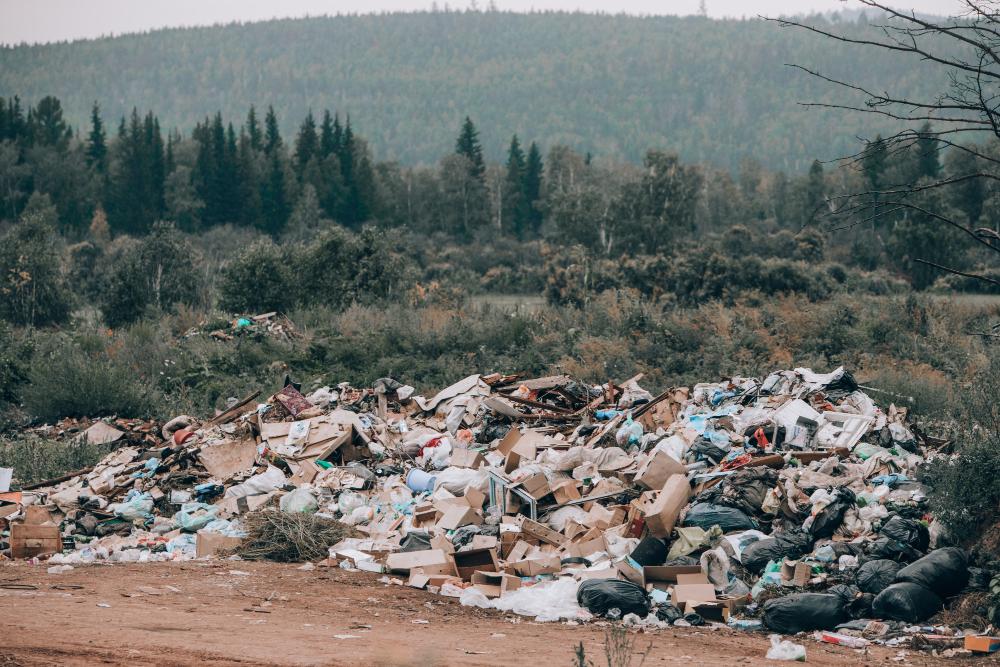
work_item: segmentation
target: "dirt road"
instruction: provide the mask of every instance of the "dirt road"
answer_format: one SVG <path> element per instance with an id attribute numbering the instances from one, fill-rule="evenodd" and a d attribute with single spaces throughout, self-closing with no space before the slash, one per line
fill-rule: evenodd
<path id="1" fill-rule="evenodd" d="M 539 624 L 517 616 L 463 607 L 456 601 L 406 587 L 379 583 L 376 575 L 325 569 L 302 571 L 292 564 L 217 562 L 83 566 L 62 575 L 48 575 L 45 566 L 12 563 L 0 564 L 0 667 L 47 665 L 346 665 L 519 665 L 543 667 L 570 666 L 574 646 L 581 640 L 594 664 L 604 665 L 603 646 L 604 629 L 599 625 Z M 639 635 L 637 646 L 653 645 L 645 666 L 700 663 L 710 665 L 766 665 L 767 635 L 688 627 Z M 931 665 L 941 661 L 910 651 L 901 659 L 898 649 L 876 648 L 867 653 L 806 641 L 809 665 Z"/>

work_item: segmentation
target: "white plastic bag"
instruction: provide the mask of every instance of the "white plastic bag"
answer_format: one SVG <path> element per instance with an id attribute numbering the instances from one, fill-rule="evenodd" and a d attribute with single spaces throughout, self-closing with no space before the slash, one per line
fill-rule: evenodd
<path id="1" fill-rule="evenodd" d="M 318 509 L 318 501 L 311 489 L 304 488 L 298 488 L 282 497 L 279 502 L 280 511 L 288 513 L 315 513 Z"/>
<path id="2" fill-rule="evenodd" d="M 806 650 L 804 646 L 800 644 L 796 644 L 788 640 L 782 641 L 780 635 L 773 634 L 769 636 L 771 645 L 766 654 L 766 658 L 770 660 L 789 661 L 795 661 L 806 662 Z"/>

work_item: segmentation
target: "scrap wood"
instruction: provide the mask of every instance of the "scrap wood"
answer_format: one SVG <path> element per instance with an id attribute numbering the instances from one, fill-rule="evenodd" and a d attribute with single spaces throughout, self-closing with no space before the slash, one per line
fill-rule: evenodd
<path id="1" fill-rule="evenodd" d="M 33 490 L 56 485 L 62 482 L 67 481 L 75 477 L 88 474 L 97 466 L 91 466 L 53 478 L 20 487 L 22 491 Z"/>
<path id="2" fill-rule="evenodd" d="M 220 425 L 231 421 L 242 414 L 242 408 L 255 399 L 261 394 L 261 390 L 256 390 L 238 402 L 237 404 L 223 412 L 208 422 L 206 426 L 210 427 Z"/>

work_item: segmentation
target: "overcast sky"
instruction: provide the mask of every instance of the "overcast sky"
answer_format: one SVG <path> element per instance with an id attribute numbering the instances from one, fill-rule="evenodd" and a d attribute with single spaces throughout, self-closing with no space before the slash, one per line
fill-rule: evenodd
<path id="1" fill-rule="evenodd" d="M 7 44 L 26 42 L 33 43 L 88 38 L 168 27 L 206 25 L 222 22 L 267 20 L 271 18 L 361 12 L 429 10 L 432 0 L 283 0 L 279 2 L 272 0 L 0 0 L 0 43 Z M 661 14 L 692 14 L 697 12 L 700 0 L 496 0 L 495 5 L 501 10 L 524 11 L 535 9 L 572 10 Z M 857 2 L 835 0 L 705 0 L 709 16 L 730 17 L 788 14 L 859 7 Z M 957 0 L 899 0 L 894 6 L 928 13 L 947 14 L 955 11 Z M 470 6 L 470 0 L 438 1 L 439 7 L 464 8 Z M 478 0 L 479 7 L 485 7 L 490 0 Z"/>

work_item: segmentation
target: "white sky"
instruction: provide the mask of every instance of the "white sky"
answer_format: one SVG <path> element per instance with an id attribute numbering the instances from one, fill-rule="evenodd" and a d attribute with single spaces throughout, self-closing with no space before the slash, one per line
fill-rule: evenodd
<path id="1" fill-rule="evenodd" d="M 33 43 L 89 38 L 169 27 L 207 25 L 237 21 L 258 21 L 272 18 L 327 14 L 425 10 L 431 8 L 432 0 L 367 0 L 363 2 L 340 0 L 143 0 L 0 0 L 0 44 Z M 513 11 L 548 10 L 579 10 L 591 12 L 686 15 L 697 12 L 700 0 L 510 0 L 494 0 L 498 9 Z M 857 2 L 838 0 L 705 0 L 709 15 L 715 17 L 733 17 L 806 13 L 860 7 Z M 944 15 L 957 12 L 958 0 L 898 0 L 892 4 L 899 8 Z M 468 8 L 471 0 L 438 0 L 438 7 Z M 490 0 L 478 0 L 479 7 L 485 7 Z"/>

